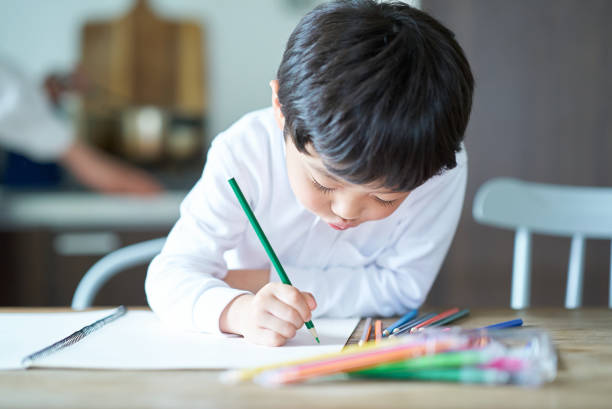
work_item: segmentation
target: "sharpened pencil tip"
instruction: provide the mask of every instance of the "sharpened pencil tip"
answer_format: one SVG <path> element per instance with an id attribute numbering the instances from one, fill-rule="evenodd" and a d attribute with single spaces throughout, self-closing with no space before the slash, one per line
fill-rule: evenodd
<path id="1" fill-rule="evenodd" d="M 311 328 L 309 328 L 309 332 L 310 332 L 317 342 L 318 343 L 320 344 L 319 337 L 318 339 L 318 334 L 315 328 L 313 327 Z"/>

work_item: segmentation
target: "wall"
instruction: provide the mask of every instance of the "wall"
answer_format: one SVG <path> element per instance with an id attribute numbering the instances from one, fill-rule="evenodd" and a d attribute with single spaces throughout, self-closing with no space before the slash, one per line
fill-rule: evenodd
<path id="1" fill-rule="evenodd" d="M 477 81 L 472 116 L 466 135 L 466 144 L 470 159 L 468 183 L 465 206 L 455 240 L 429 300 L 435 303 L 508 306 L 509 302 L 512 261 L 513 232 L 475 224 L 471 215 L 472 201 L 477 188 L 489 178 L 507 176 L 545 183 L 602 186 L 612 186 L 612 82 L 610 74 L 612 70 L 612 1 L 542 0 L 537 2 L 494 0 L 423 0 L 423 8 L 454 31 L 472 66 Z M 534 305 L 563 305 L 570 240 L 536 235 L 533 242 L 532 277 L 532 300 Z M 584 297 L 585 305 L 607 305 L 610 268 L 610 242 L 606 240 L 587 240 Z"/>
<path id="2" fill-rule="evenodd" d="M 208 75 L 211 105 L 210 110 L 209 135 L 215 135 L 226 128 L 246 112 L 268 105 L 270 100 L 269 81 L 274 78 L 286 42 L 291 32 L 302 16 L 323 0 L 238 0 L 228 1 L 206 0 L 150 0 L 149 4 L 161 16 L 180 19 L 192 19 L 200 22 L 205 32 L 205 41 L 208 57 Z M 0 58 L 10 58 L 33 79 L 39 81 L 51 70 L 70 70 L 78 60 L 80 27 L 89 19 L 114 18 L 127 12 L 132 7 L 132 0 L 81 1 L 77 0 L 3 0 L 0 16 Z M 419 8 L 420 0 L 405 1 Z"/>
<path id="3" fill-rule="evenodd" d="M 211 106 L 208 134 L 214 135 L 224 129 L 246 112 L 268 105 L 270 100 L 269 81 L 273 78 L 288 36 L 303 14 L 321 1 L 265 0 L 261 1 L 243 0 L 228 1 L 170 0 L 149 1 L 150 6 L 161 16 L 180 19 L 192 19 L 200 22 L 205 33 L 205 41 L 208 57 L 208 76 Z M 10 59 L 33 79 L 39 82 L 50 70 L 70 70 L 78 60 L 80 28 L 86 20 L 115 18 L 127 12 L 132 6 L 132 0 L 83 1 L 77 0 L 8 0 L 2 2 L 2 12 L 0 16 L 0 58 Z"/>

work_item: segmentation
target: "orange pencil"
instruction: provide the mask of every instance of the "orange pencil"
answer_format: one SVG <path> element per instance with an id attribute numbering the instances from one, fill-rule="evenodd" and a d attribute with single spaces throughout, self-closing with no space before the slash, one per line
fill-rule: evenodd
<path id="1" fill-rule="evenodd" d="M 382 321 L 380 320 L 376 320 L 375 323 L 375 343 L 379 344 L 378 343 L 382 340 Z"/>
<path id="2" fill-rule="evenodd" d="M 413 327 L 410 331 L 410 333 L 414 333 L 415 332 L 420 328 L 425 327 L 458 312 L 459 308 L 455 307 L 455 308 L 450 309 L 443 312 L 435 316 L 430 319 L 423 322 Z"/>

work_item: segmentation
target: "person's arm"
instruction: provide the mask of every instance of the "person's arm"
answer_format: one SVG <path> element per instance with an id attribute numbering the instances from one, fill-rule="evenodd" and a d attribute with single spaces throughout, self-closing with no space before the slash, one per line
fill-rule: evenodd
<path id="1" fill-rule="evenodd" d="M 152 261 L 147 274 L 145 285 L 149 305 L 163 320 L 186 329 L 208 332 L 227 332 L 240 334 L 253 343 L 275 346 L 284 344 L 308 320 L 316 304 L 312 295 L 301 292 L 294 287 L 279 283 L 268 283 L 269 270 L 234 270 L 227 273 L 223 255 L 228 250 L 234 248 L 248 227 L 248 222 L 228 183 L 230 176 L 244 182 L 245 194 L 249 198 L 249 188 L 256 189 L 257 182 L 245 168 L 244 162 L 238 165 L 230 149 L 222 143 L 212 143 L 203 175 L 181 205 L 181 216 L 169 235 L 162 252 Z"/>
<path id="2" fill-rule="evenodd" d="M 145 195 L 158 193 L 163 190 L 161 184 L 145 171 L 114 158 L 103 152 L 76 139 L 67 149 L 59 159 L 60 163 L 82 184 L 92 189 L 105 193 L 125 193 Z"/>
<path id="3" fill-rule="evenodd" d="M 270 273 L 270 269 L 239 269 L 235 270 L 229 270 L 223 279 L 230 287 L 256 293 L 269 282 Z"/>
<path id="4" fill-rule="evenodd" d="M 229 150 L 221 143 L 213 143 L 208 153 L 207 160 L 202 177 L 185 198 L 180 207 L 180 218 L 170 232 L 161 253 L 155 257 L 149 267 L 145 282 L 146 293 L 150 307 L 165 321 L 185 329 L 216 333 L 220 332 L 219 317 L 227 304 L 239 295 L 247 294 L 248 291 L 232 288 L 224 280 L 227 270 L 223 255 L 228 250 L 234 248 L 246 226 L 238 204 L 232 201 L 232 192 L 225 179 L 233 164 Z"/>
<path id="5" fill-rule="evenodd" d="M 83 185 L 92 189 L 106 193 L 121 193 L 150 194 L 160 192 L 163 188 L 154 178 L 143 170 L 114 158 L 78 139 L 74 127 L 55 117 L 45 98 L 44 93 L 31 83 L 18 71 L 4 63 L 0 63 L 0 146 L 25 156 L 37 162 L 58 162 L 72 174 Z"/>
<path id="6" fill-rule="evenodd" d="M 288 265 L 284 266 L 296 287 L 313 294 L 317 297 L 318 307 L 315 315 L 327 315 L 340 317 L 355 316 L 389 316 L 402 314 L 410 309 L 419 307 L 424 301 L 446 255 L 456 229 L 462 208 L 467 176 L 467 164 L 465 163 L 443 175 L 419 192 L 415 190 L 411 195 L 412 203 L 409 209 L 416 216 L 403 226 L 401 233 L 394 245 L 384 250 L 374 262 L 359 269 L 352 267 L 331 267 L 323 270 L 304 268 Z"/>

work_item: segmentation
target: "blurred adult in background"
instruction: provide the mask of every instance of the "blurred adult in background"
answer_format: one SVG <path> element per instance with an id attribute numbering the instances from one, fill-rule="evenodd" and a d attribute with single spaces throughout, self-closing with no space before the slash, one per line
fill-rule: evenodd
<path id="1" fill-rule="evenodd" d="M 56 162 L 66 169 L 78 181 L 88 188 L 105 193 L 150 194 L 161 192 L 162 187 L 151 175 L 136 167 L 118 160 L 77 138 L 75 127 L 56 117 L 52 111 L 42 90 L 30 82 L 16 69 L 4 61 L 0 60 L 0 148 L 20 154 L 34 161 L 43 163 Z"/>

